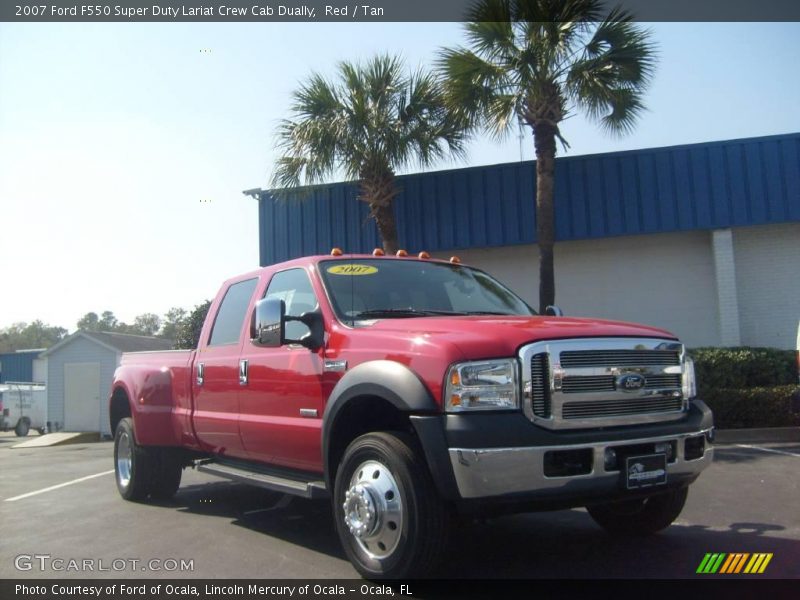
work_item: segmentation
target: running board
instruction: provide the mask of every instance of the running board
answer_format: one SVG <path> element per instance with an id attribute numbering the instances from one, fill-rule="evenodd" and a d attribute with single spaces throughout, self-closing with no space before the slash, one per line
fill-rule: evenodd
<path id="1" fill-rule="evenodd" d="M 313 499 L 329 497 L 325 482 L 321 480 L 305 480 L 288 478 L 284 476 L 248 469 L 228 464 L 201 461 L 195 465 L 197 471 L 256 486 L 287 494 Z"/>

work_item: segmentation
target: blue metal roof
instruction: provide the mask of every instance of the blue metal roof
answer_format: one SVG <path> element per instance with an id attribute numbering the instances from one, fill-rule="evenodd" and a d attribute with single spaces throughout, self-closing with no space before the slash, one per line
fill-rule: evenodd
<path id="1" fill-rule="evenodd" d="M 560 241 L 800 221 L 800 133 L 572 157 L 557 158 L 555 191 L 556 239 Z M 438 251 L 465 248 L 501 246 L 536 243 L 535 192 L 535 161 L 528 161 L 400 176 L 396 179 L 401 190 L 395 201 L 400 246 L 412 250 Z M 260 265 L 266 265 L 306 255 L 325 254 L 335 245 L 349 252 L 368 252 L 380 245 L 374 223 L 368 219 L 368 206 L 356 200 L 357 186 L 351 182 L 314 187 L 309 197 L 299 201 L 278 201 L 267 191 L 259 192 Z"/>
<path id="2" fill-rule="evenodd" d="M 33 360 L 41 354 L 42 350 L 34 350 L 0 354 L 0 383 L 11 381 L 24 382 L 31 382 L 33 379 Z"/>

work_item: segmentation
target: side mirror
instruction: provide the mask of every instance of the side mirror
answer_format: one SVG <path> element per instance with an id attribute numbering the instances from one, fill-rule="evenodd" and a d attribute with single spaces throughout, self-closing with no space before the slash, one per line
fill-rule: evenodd
<path id="1" fill-rule="evenodd" d="M 298 321 L 303 323 L 310 329 L 308 333 L 298 340 L 285 340 L 286 343 L 298 343 L 310 350 L 315 351 L 323 345 L 324 341 L 324 324 L 322 314 L 318 309 L 315 311 L 309 311 L 304 313 L 297 317 L 287 316 L 284 320 L 291 321 Z"/>
<path id="2" fill-rule="evenodd" d="M 558 306 L 554 305 L 548 305 L 545 309 L 545 314 L 549 316 L 561 317 L 564 313 Z"/>
<path id="3" fill-rule="evenodd" d="M 256 302 L 251 329 L 251 340 L 254 345 L 262 347 L 279 347 L 284 343 L 285 327 L 285 302 L 281 299 L 263 299 Z"/>
<path id="4" fill-rule="evenodd" d="M 251 342 L 255 345 L 261 347 L 279 347 L 285 344 L 299 344 L 313 351 L 321 347 L 324 342 L 324 324 L 322 314 L 319 310 L 306 312 L 299 316 L 286 316 L 285 302 L 281 299 L 271 298 L 273 299 L 263 299 L 256 302 L 251 328 Z M 300 339 L 289 339 L 285 337 L 287 321 L 298 321 L 304 323 L 310 331 Z"/>

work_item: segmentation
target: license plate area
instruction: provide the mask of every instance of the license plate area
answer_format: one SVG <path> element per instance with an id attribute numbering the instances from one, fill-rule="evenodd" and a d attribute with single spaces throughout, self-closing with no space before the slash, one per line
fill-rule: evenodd
<path id="1" fill-rule="evenodd" d="M 650 455 L 632 456 L 626 458 L 625 481 L 625 485 L 627 489 L 637 489 L 661 485 L 667 483 L 667 460 L 665 454 L 652 454 Z"/>

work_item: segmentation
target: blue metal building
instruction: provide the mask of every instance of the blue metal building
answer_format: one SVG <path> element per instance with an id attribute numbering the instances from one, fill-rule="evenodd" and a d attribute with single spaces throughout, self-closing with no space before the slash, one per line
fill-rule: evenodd
<path id="1" fill-rule="evenodd" d="M 43 348 L 36 350 L 26 350 L 17 352 L 5 353 L 0 354 L 0 384 L 11 381 L 20 382 L 33 382 L 33 361 L 43 352 Z"/>
<path id="2" fill-rule="evenodd" d="M 556 300 L 568 313 L 644 322 L 671 329 L 691 345 L 755 345 L 794 348 L 800 311 L 800 132 L 772 136 L 562 158 L 556 160 Z M 529 161 L 398 176 L 399 194 L 394 203 L 400 244 L 412 254 L 424 249 L 443 258 L 457 252 L 464 262 L 489 270 L 536 306 L 538 283 L 535 204 L 535 162 Z M 347 182 L 314 187 L 303 201 L 278 201 L 267 189 L 246 191 L 259 201 L 259 261 L 262 266 L 305 255 L 328 253 L 333 246 L 348 252 L 369 252 L 380 245 L 374 223 L 368 219 L 368 207 L 356 199 L 357 185 Z M 613 284 L 623 271 L 633 284 L 623 289 Z"/>
<path id="3" fill-rule="evenodd" d="M 563 241 L 792 222 L 800 221 L 800 133 L 784 135 L 561 158 L 556 161 L 556 240 Z M 410 250 L 440 251 L 479 247 L 495 247 L 536 243 L 535 190 L 535 162 L 528 161 L 400 176 L 397 180 L 401 191 L 395 202 L 400 244 Z M 367 219 L 369 208 L 356 200 L 357 186 L 351 182 L 315 187 L 307 199 L 291 202 L 277 200 L 266 190 L 258 190 L 261 266 L 305 255 L 327 253 L 334 245 L 351 252 L 367 252 L 380 245 L 374 224 Z"/>

